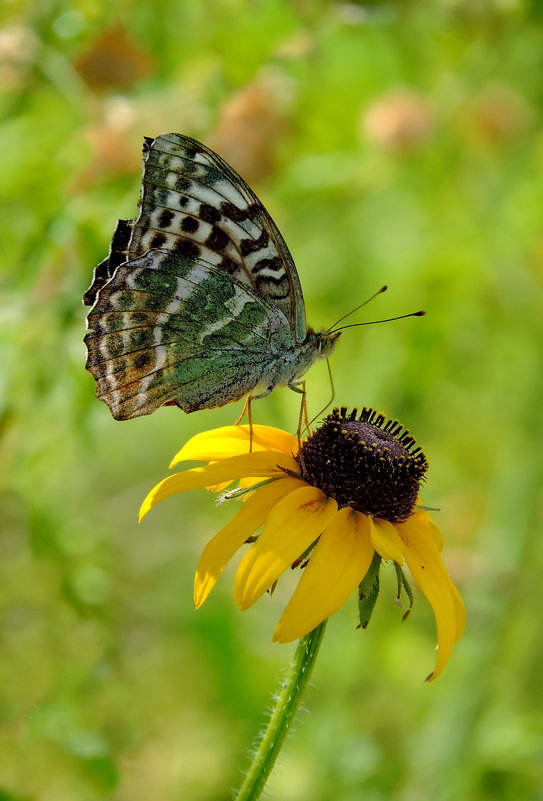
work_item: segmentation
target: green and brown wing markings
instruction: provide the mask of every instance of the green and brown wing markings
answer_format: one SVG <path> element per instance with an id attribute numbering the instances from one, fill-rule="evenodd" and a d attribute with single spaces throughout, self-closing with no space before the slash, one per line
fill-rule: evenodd
<path id="1" fill-rule="evenodd" d="M 111 278 L 119 265 L 127 260 L 128 251 L 132 230 L 132 221 L 123 220 L 119 220 L 115 232 L 113 236 L 108 255 L 103 261 L 98 264 L 94 270 L 92 282 L 89 288 L 85 293 L 83 297 L 83 301 L 85 305 L 92 306 L 96 299 L 97 294 L 102 288 Z"/>
<path id="2" fill-rule="evenodd" d="M 174 402 L 187 411 L 237 400 L 252 390 L 266 371 L 266 367 L 289 342 L 290 330 L 285 316 L 246 286 L 206 263 L 186 261 L 167 251 L 152 251 L 137 259 L 120 265 L 112 278 L 100 292 L 96 303 L 89 315 L 89 332 L 86 337 L 88 356 L 87 367 L 96 379 L 98 396 L 108 404 L 115 418 L 124 419 L 148 413 L 166 402 Z"/>

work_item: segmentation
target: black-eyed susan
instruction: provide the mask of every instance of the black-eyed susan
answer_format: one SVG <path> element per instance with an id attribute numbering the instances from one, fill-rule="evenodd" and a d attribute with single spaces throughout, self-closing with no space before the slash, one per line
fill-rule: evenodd
<path id="1" fill-rule="evenodd" d="M 196 608 L 203 604 L 228 561 L 246 541 L 253 542 L 236 572 L 234 593 L 236 602 L 244 611 L 269 590 L 287 569 L 301 562 L 304 566 L 300 581 L 278 623 L 273 639 L 285 643 L 303 637 L 336 611 L 358 587 L 363 601 L 370 573 L 377 575 L 380 559 L 391 560 L 399 567 L 406 563 L 416 583 L 432 605 L 437 625 L 438 654 L 431 680 L 441 673 L 464 627 L 465 617 L 463 602 L 440 557 L 442 543 L 438 529 L 418 499 L 419 487 L 427 467 L 427 460 L 410 435 L 397 421 L 390 420 L 368 408 L 360 413 L 336 409 L 305 442 L 281 430 L 265 426 L 230 426 L 195 435 L 174 458 L 170 468 L 185 460 L 201 460 L 209 463 L 163 479 L 149 494 L 140 508 L 140 519 L 160 501 L 176 493 L 199 488 L 219 488 L 238 480 L 241 486 L 228 494 L 241 496 L 244 501 L 236 516 L 205 547 L 196 570 L 194 596 Z M 373 593 L 377 584 L 372 574 L 369 590 Z"/>

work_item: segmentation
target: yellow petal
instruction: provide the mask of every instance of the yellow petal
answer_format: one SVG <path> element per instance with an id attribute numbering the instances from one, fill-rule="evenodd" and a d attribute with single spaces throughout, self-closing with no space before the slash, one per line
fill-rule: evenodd
<path id="1" fill-rule="evenodd" d="M 232 484 L 233 484 L 233 480 L 229 480 L 227 481 L 212 485 L 206 488 L 210 491 L 214 493 L 219 493 L 223 491 L 227 488 Z M 170 463 L 169 470 L 172 466 Z"/>
<path id="2" fill-rule="evenodd" d="M 170 465 L 170 469 L 183 460 L 194 460 L 213 461 L 247 453 L 250 449 L 250 426 L 227 426 L 198 434 L 190 439 L 175 456 Z M 252 425 L 252 451 L 274 450 L 294 455 L 298 450 L 298 443 L 297 438 L 286 432 L 270 426 Z"/>
<path id="3" fill-rule="evenodd" d="M 431 539 L 440 553 L 443 548 L 443 540 L 439 529 L 428 513 L 424 510 L 416 510 L 410 519 L 415 524 L 424 532 L 424 537 Z M 443 565 L 445 576 L 450 588 L 456 613 L 456 641 L 460 638 L 465 629 L 466 617 L 465 607 L 458 590 Z"/>
<path id="4" fill-rule="evenodd" d="M 427 522 L 428 516 L 415 513 L 407 521 L 396 526 L 403 543 L 403 551 L 408 565 L 415 581 L 432 606 L 436 621 L 438 644 L 438 651 L 435 670 L 427 679 L 433 680 L 441 673 L 449 658 L 454 644 L 463 628 L 464 620 L 464 606 L 446 570 Z"/>
<path id="5" fill-rule="evenodd" d="M 373 518 L 370 522 L 370 534 L 373 546 L 378 553 L 386 560 L 392 560 L 401 565 L 404 561 L 400 538 L 393 524 L 385 520 L 377 518 Z"/>
<path id="6" fill-rule="evenodd" d="M 177 474 L 168 477 L 155 486 L 146 497 L 139 511 L 139 521 L 154 506 L 160 501 L 174 494 L 200 488 L 207 487 L 226 481 L 247 476 L 274 477 L 285 477 L 281 467 L 297 472 L 299 466 L 295 460 L 289 455 L 273 451 L 263 451 L 232 457 L 219 462 L 196 468 Z"/>
<path id="7" fill-rule="evenodd" d="M 286 477 L 274 481 L 262 487 L 249 497 L 232 521 L 214 536 L 206 546 L 199 561 L 196 571 L 194 586 L 194 602 L 197 609 L 202 605 L 211 591 L 224 567 L 238 549 L 263 523 L 270 509 L 280 500 L 295 489 L 306 485 L 301 480 Z"/>
<path id="8" fill-rule="evenodd" d="M 232 489 L 247 489 L 263 481 L 262 477 L 251 476 L 240 478 L 236 483 L 236 487 L 232 487 Z M 232 481 L 228 481 L 208 487 L 207 489 L 213 492 L 218 493 L 222 492 L 235 482 Z M 245 494 L 239 498 L 243 503 L 251 494 Z M 299 472 L 299 465 L 298 470 Z"/>
<path id="9" fill-rule="evenodd" d="M 323 492 L 307 485 L 291 493 L 274 507 L 269 514 L 263 531 L 255 544 L 245 556 L 238 569 L 235 581 L 235 601 L 244 610 L 255 602 L 277 579 L 320 535 L 337 511 L 337 504 L 334 500 L 326 498 Z"/>
<path id="10" fill-rule="evenodd" d="M 234 481 L 230 480 L 216 484 L 208 486 L 206 489 L 213 493 L 220 493 L 227 489 L 233 482 Z M 260 480 L 262 479 L 257 479 Z"/>
<path id="11" fill-rule="evenodd" d="M 421 522 L 423 516 L 427 518 L 427 522 L 423 524 L 428 526 L 428 534 L 433 538 L 437 548 L 441 552 L 443 549 L 443 541 L 440 530 L 431 517 L 430 517 L 425 509 L 415 509 L 412 517 L 415 517 Z M 425 506 L 422 498 L 418 497 L 416 502 L 418 506 Z"/>
<path id="12" fill-rule="evenodd" d="M 246 489 L 261 481 L 261 478 L 252 476 L 253 477 L 249 477 L 241 478 L 238 482 L 238 487 L 241 489 Z"/>
<path id="13" fill-rule="evenodd" d="M 441 553 L 443 546 L 443 542 L 441 534 L 438 527 L 428 513 L 424 510 L 416 510 L 412 517 L 414 522 L 424 534 L 423 538 L 432 540 L 437 550 Z M 449 575 L 443 563 L 443 574 L 449 586 L 455 611 L 456 619 L 456 629 L 455 642 L 459 640 L 463 633 L 465 628 L 466 618 L 466 613 L 463 601 L 457 589 Z"/>
<path id="14" fill-rule="evenodd" d="M 413 514 L 418 516 L 419 523 L 422 519 L 423 514 L 426 518 L 427 524 L 427 529 L 428 533 L 432 538 L 438 551 L 441 552 L 443 549 L 443 540 L 439 528 L 425 510 L 418 510 Z"/>
<path id="15" fill-rule="evenodd" d="M 454 606 L 455 606 L 456 620 L 456 631 L 455 642 L 458 641 L 464 632 L 466 623 L 466 612 L 464 603 L 456 586 L 447 574 L 449 581 L 449 586 Z"/>
<path id="16" fill-rule="evenodd" d="M 373 558 L 374 550 L 370 536 L 371 518 L 346 508 L 340 509 L 321 535 L 309 562 L 292 597 L 279 622 L 274 634 L 274 641 L 287 642 L 302 637 L 340 608 L 365 576 Z"/>

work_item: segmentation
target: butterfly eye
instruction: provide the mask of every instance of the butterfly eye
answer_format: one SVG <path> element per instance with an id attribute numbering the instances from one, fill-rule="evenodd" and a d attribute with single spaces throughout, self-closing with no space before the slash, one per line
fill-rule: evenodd
<path id="1" fill-rule="evenodd" d="M 337 340 L 341 334 L 339 330 L 338 332 L 322 332 L 319 336 L 319 340 L 318 345 L 319 353 L 321 357 L 326 357 L 333 349 Z"/>

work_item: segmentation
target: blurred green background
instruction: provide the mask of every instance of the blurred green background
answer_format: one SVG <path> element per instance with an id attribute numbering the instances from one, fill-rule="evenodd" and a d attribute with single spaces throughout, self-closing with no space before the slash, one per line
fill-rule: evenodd
<path id="1" fill-rule="evenodd" d="M 242 615 L 232 603 L 232 564 L 201 611 L 192 609 L 193 570 L 204 543 L 232 514 L 204 491 L 170 499 L 137 527 L 136 511 L 147 490 L 166 474 L 167 462 L 189 435 L 234 421 L 241 404 L 186 416 L 174 408 L 119 424 L 95 398 L 94 381 L 85 370 L 83 293 L 119 219 L 134 217 L 139 188 L 142 137 L 181 131 L 217 149 L 254 187 L 278 223 L 299 268 L 310 324 L 324 328 L 386 282 L 391 289 L 356 318 L 368 320 L 426 308 L 428 317 L 345 331 L 332 360 L 337 402 L 381 408 L 413 429 L 432 463 L 425 493 L 446 538 L 445 560 L 467 603 L 469 627 L 444 674 L 431 686 L 422 682 L 433 666 L 435 635 L 432 612 L 419 594 L 410 619 L 402 625 L 390 573 L 369 630 L 357 632 L 355 597 L 331 621 L 302 714 L 269 785 L 269 798 L 284 801 L 434 801 L 542 798 L 541 663 L 542 504 L 541 469 L 543 214 L 543 8 L 537 0 L 456 0 L 350 3 L 302 0 L 223 0 L 21 3 L 5 2 L 0 33 L 1 157 L 0 183 L 2 271 L 0 625 L 0 801 L 224 801 L 240 779 L 246 752 L 293 646 L 271 644 L 271 634 L 291 589 L 289 582 Z M 295 430 L 299 398 L 284 388 L 254 406 L 255 421 Z M 310 412 L 317 413 L 330 394 L 323 362 L 308 374 Z"/>

